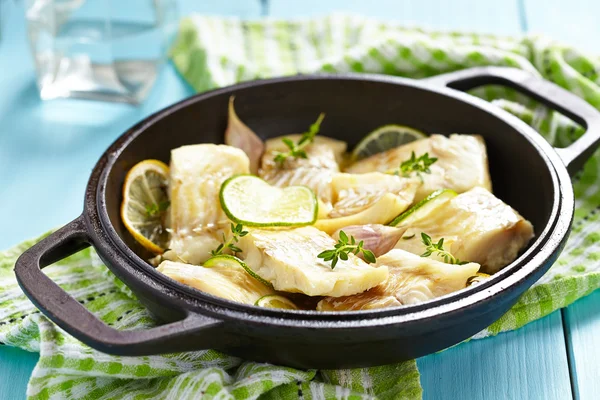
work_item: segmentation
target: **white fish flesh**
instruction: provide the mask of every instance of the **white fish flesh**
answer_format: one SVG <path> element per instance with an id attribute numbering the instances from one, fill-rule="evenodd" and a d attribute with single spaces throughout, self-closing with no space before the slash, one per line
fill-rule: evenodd
<path id="1" fill-rule="evenodd" d="M 421 232 L 428 234 L 436 243 L 440 238 L 444 238 L 444 248 L 460 260 L 476 262 L 482 265 L 482 271 L 489 274 L 496 272 L 513 261 L 521 251 L 534 236 L 533 226 L 516 211 L 485 189 L 477 187 L 459 195 L 443 203 L 424 218 L 416 220 L 408 226 L 399 225 L 398 229 L 404 229 L 403 238 L 398 241 L 395 247 L 417 254 L 423 254 L 425 248 L 421 239 Z"/>
<path id="2" fill-rule="evenodd" d="M 311 296 L 332 296 L 336 297 L 360 293 L 381 283 L 386 279 L 388 274 L 387 267 L 377 268 L 368 264 L 351 253 L 346 261 L 340 259 L 333 270 L 329 264 L 316 256 L 323 251 L 333 249 L 336 243 L 330 236 L 312 226 L 293 229 L 281 230 L 250 230 L 249 234 L 240 239 L 238 246 L 243 250 L 241 255 L 250 268 L 263 278 L 273 284 L 276 290 L 295 293 L 301 293 Z"/>
<path id="3" fill-rule="evenodd" d="M 487 154 L 484 139 L 478 135 L 462 135 L 454 134 L 449 137 L 435 134 L 425 139 L 418 140 L 396 148 L 374 155 L 350 165 L 345 171 L 351 173 L 386 172 L 397 170 L 402 162 L 410 159 L 412 151 L 418 158 L 427 152 L 430 158 L 437 158 L 437 161 L 430 166 L 430 173 L 418 173 L 422 181 L 414 200 L 419 201 L 434 191 L 440 189 L 452 189 L 459 193 L 461 193 L 478 186 L 492 190 L 491 180 L 489 175 Z M 417 172 L 411 172 L 412 177 L 417 176 Z"/>
<path id="4" fill-rule="evenodd" d="M 422 257 L 399 249 L 395 249 L 377 258 L 377 266 L 382 267 L 387 267 L 389 271 L 389 277 L 385 282 L 370 290 L 357 295 L 338 298 L 329 297 L 320 301 L 317 306 L 317 311 L 341 311 L 364 310 L 390 307 L 420 303 L 465 288 L 467 279 L 477 273 L 479 265 L 475 263 L 470 263 L 462 265 L 451 265 L 429 258 Z"/>

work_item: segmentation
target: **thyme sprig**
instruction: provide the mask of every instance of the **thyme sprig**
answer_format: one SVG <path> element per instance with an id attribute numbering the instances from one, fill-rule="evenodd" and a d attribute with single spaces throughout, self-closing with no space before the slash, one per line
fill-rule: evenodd
<path id="1" fill-rule="evenodd" d="M 235 253 L 241 252 L 241 249 L 235 245 L 239 240 L 239 238 L 247 235 L 249 231 L 244 231 L 242 224 L 235 225 L 231 222 L 231 229 L 232 235 L 228 240 L 223 232 L 223 242 L 216 249 L 211 251 L 211 255 L 215 256 L 223 254 L 224 250 L 228 249 Z"/>
<path id="2" fill-rule="evenodd" d="M 402 162 L 399 167 L 394 173 L 397 175 L 401 175 L 405 177 L 409 177 L 412 172 L 416 172 L 417 174 L 424 173 L 431 174 L 430 166 L 434 164 L 438 159 L 434 157 L 429 157 L 429 153 L 425 153 L 419 157 L 416 157 L 415 152 L 413 151 L 410 158 Z"/>
<path id="3" fill-rule="evenodd" d="M 339 231 L 339 239 L 337 243 L 334 247 L 334 249 L 323 251 L 316 256 L 323 259 L 326 262 L 331 261 L 331 268 L 334 269 L 339 259 L 348 260 L 350 252 L 357 256 L 361 251 L 365 261 L 371 263 L 376 263 L 376 256 L 369 250 L 363 248 L 365 242 L 361 241 L 357 243 L 355 238 L 351 234 L 350 239 L 344 231 Z"/>
<path id="4" fill-rule="evenodd" d="M 312 143 L 315 137 L 319 132 L 321 124 L 326 114 L 321 113 L 315 123 L 311 124 L 308 131 L 303 133 L 300 139 L 295 144 L 290 138 L 283 138 L 282 141 L 288 147 L 289 151 L 285 152 L 280 152 L 275 156 L 274 161 L 279 164 L 283 164 L 288 157 L 293 157 L 294 159 L 301 158 L 305 159 L 308 158 L 307 154 L 304 148 L 311 143 Z"/>
<path id="5" fill-rule="evenodd" d="M 422 231 L 421 238 L 423 243 L 426 247 L 425 252 L 420 257 L 428 257 L 432 255 L 432 254 L 436 254 L 443 258 L 444 262 L 450 264 L 455 264 L 460 265 L 467 264 L 467 262 L 461 261 L 452 255 L 449 251 L 445 250 L 443 246 L 444 242 L 444 238 L 439 239 L 438 243 L 434 243 L 429 235 L 423 232 Z"/>

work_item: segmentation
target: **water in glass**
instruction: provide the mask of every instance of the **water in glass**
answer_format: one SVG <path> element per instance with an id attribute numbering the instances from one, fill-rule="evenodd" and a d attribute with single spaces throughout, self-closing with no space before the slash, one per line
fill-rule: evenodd
<path id="1" fill-rule="evenodd" d="M 175 0 L 27 0 L 26 11 L 29 37 L 37 72 L 37 81 L 42 99 L 73 97 L 137 103 L 143 100 L 156 78 L 160 66 L 166 57 L 168 45 L 174 33 L 176 21 L 176 9 Z"/>

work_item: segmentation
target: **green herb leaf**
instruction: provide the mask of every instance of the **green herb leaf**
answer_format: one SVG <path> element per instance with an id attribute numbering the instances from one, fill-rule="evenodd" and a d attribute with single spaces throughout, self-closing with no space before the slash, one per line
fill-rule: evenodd
<path id="1" fill-rule="evenodd" d="M 242 252 L 242 250 L 234 244 L 238 242 L 240 237 L 242 237 L 248 234 L 248 231 L 244 231 L 242 224 L 235 225 L 232 223 L 230 227 L 232 234 L 231 238 L 227 240 L 225 234 L 223 234 L 223 243 L 219 245 L 216 249 L 211 251 L 211 255 L 214 256 L 221 255 L 225 249 L 229 249 L 234 253 Z"/>
<path id="2" fill-rule="evenodd" d="M 326 114 L 321 113 L 315 123 L 311 124 L 308 131 L 303 133 L 301 137 L 298 141 L 298 143 L 294 143 L 290 138 L 283 138 L 282 141 L 289 149 L 289 151 L 284 153 L 280 152 L 274 157 L 274 161 L 279 164 L 281 164 L 291 157 L 296 159 L 299 158 L 307 159 L 309 157 L 303 148 L 313 142 L 314 138 L 319 132 L 321 124 Z"/>
<path id="3" fill-rule="evenodd" d="M 420 257 L 428 257 L 433 254 L 437 254 L 443 259 L 445 263 L 460 265 L 463 265 L 469 263 L 464 261 L 460 261 L 449 252 L 444 249 L 444 238 L 440 238 L 440 240 L 436 243 L 433 242 L 430 236 L 423 232 L 421 234 L 422 243 L 426 246 L 425 251 Z"/>
<path id="4" fill-rule="evenodd" d="M 365 261 L 372 263 L 376 263 L 376 258 L 372 251 L 363 248 L 365 242 L 361 241 L 356 245 L 356 240 L 353 235 L 349 237 L 342 229 L 339 233 L 339 241 L 334 245 L 334 249 L 323 251 L 317 255 L 318 258 L 322 258 L 324 262 L 331 261 L 331 268 L 334 269 L 339 259 L 345 261 L 349 259 L 349 254 L 351 253 L 357 256 L 361 251 Z"/>
<path id="5" fill-rule="evenodd" d="M 429 157 L 429 153 L 425 153 L 417 158 L 413 150 L 410 158 L 402 162 L 401 163 L 398 169 L 392 172 L 397 175 L 401 175 L 405 177 L 409 177 L 412 172 L 416 172 L 420 177 L 420 173 L 431 173 L 430 166 L 434 164 L 438 159 L 434 157 Z"/>

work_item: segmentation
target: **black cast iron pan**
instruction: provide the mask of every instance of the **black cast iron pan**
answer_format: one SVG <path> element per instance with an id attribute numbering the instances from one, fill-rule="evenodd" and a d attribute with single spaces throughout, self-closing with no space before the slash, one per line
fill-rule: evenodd
<path id="1" fill-rule="evenodd" d="M 598 146 L 600 138 L 600 114 L 585 101 L 552 84 L 522 71 L 503 68 L 480 68 L 443 75 L 424 81 L 369 75 L 297 76 L 244 83 L 194 96 L 154 114 L 124 133 L 104 154 L 93 171 L 86 191 L 83 215 L 29 249 L 19 259 L 15 268 L 19 284 L 36 306 L 63 329 L 90 346 L 104 352 L 125 355 L 143 355 L 213 348 L 249 359 L 305 368 L 334 368 L 379 365 L 415 358 L 454 345 L 487 327 L 509 309 L 526 289 L 545 273 L 558 256 L 568 236 L 574 210 L 574 196 L 568 172 L 574 173 Z M 300 131 L 321 112 L 327 112 L 322 133 L 354 144 L 373 128 L 388 123 L 402 123 L 428 132 L 481 134 L 486 140 L 495 194 L 516 209 L 535 225 L 536 238 L 516 261 L 484 283 L 425 303 L 400 308 L 346 313 L 274 310 L 242 305 L 208 295 L 178 283 L 157 272 L 144 260 L 148 257 L 131 238 L 120 221 L 121 188 L 127 171 L 136 163 L 150 157 L 168 162 L 170 149 L 187 144 L 206 142 L 222 143 L 227 117 L 227 101 L 235 93 L 237 110 L 242 119 L 263 138 Z M 42 268 L 92 244 L 108 267 L 135 292 L 140 300 L 164 325 L 148 330 L 118 331 L 106 325 L 41 272 Z M 486 84 L 500 84 L 518 89 L 566 115 L 587 129 L 585 135 L 567 149 L 553 149 L 538 133 L 512 115 L 461 91 Z"/>

